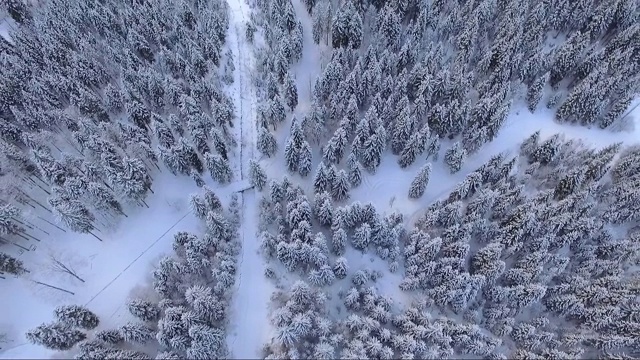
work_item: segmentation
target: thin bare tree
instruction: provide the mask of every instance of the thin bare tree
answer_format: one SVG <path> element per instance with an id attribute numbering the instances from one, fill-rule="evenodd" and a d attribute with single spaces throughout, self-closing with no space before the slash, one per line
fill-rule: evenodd
<path id="1" fill-rule="evenodd" d="M 53 271 L 69 275 L 84 283 L 86 281 L 80 277 L 69 261 L 63 258 L 59 255 L 54 253 L 49 253 L 49 269 Z"/>

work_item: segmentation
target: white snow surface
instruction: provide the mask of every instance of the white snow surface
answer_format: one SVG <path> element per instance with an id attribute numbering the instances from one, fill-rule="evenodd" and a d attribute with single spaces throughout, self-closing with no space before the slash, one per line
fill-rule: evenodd
<path id="1" fill-rule="evenodd" d="M 238 273 L 229 311 L 229 327 L 227 331 L 227 343 L 231 357 L 241 359 L 262 358 L 261 351 L 262 345 L 269 342 L 272 330 L 268 318 L 270 297 L 274 289 L 272 285 L 264 276 L 265 262 L 260 252 L 260 243 L 257 235 L 258 207 L 254 190 L 248 190 L 239 194 L 242 205 L 242 220 L 239 231 L 242 246 L 238 261 Z M 229 90 L 233 97 L 237 119 L 235 127 L 236 136 L 240 141 L 238 168 L 236 171 L 236 178 L 241 183 L 248 183 L 249 163 L 256 153 L 256 110 L 257 102 L 255 89 L 251 80 L 255 65 L 255 60 L 252 45 L 246 41 L 245 28 L 251 10 L 244 0 L 228 0 L 231 14 L 227 39 L 229 48 L 233 51 L 235 69 L 234 81 Z"/>
<path id="2" fill-rule="evenodd" d="M 132 318 L 124 305 L 133 290 L 135 296 L 143 296 L 149 290 L 135 287 L 151 283 L 151 270 L 161 256 L 171 253 L 173 234 L 178 231 L 189 231 L 198 234 L 202 233 L 201 222 L 192 215 L 188 207 L 188 194 L 199 190 L 188 177 L 175 177 L 165 170 L 163 174 L 155 174 L 154 188 L 156 192 L 147 199 L 150 208 L 130 208 L 125 210 L 129 217 L 121 219 L 115 230 L 98 234 L 104 241 L 100 241 L 89 235 L 61 231 L 43 222 L 37 224 L 52 235 L 38 234 L 42 241 L 34 244 L 36 249 L 22 254 L 12 253 L 28 264 L 36 264 L 28 268 L 32 271 L 27 276 L 0 281 L 0 291 L 2 299 L 0 330 L 8 332 L 9 340 L 0 351 L 0 358 L 47 358 L 53 356 L 56 352 L 28 343 L 24 337 L 26 331 L 45 322 L 53 321 L 53 310 L 57 305 L 72 304 L 85 305 L 100 317 L 100 325 L 96 330 L 116 328 Z M 68 275 L 51 271 L 48 264 L 49 254 L 53 251 L 75 270 L 84 283 Z M 228 193 L 209 181 L 209 185 L 216 189 L 222 201 L 228 204 Z M 74 295 L 35 284 L 31 280 L 42 282 L 71 291 Z"/>
<path id="3" fill-rule="evenodd" d="M 37 223 L 52 235 L 39 234 L 42 242 L 21 243 L 25 246 L 35 245 L 36 249 L 22 254 L 18 257 L 27 263 L 40 263 L 25 278 L 1 280 L 0 332 L 8 332 L 9 342 L 1 345 L 0 358 L 49 358 L 56 352 L 28 343 L 24 337 L 25 331 L 52 319 L 54 307 L 61 304 L 84 304 L 101 318 L 101 324 L 96 330 L 114 328 L 132 318 L 124 305 L 127 297 L 150 293 L 147 285 L 151 282 L 151 268 L 161 256 L 171 253 L 172 234 L 179 231 L 203 232 L 201 222 L 189 213 L 187 194 L 200 191 L 190 178 L 173 176 L 166 171 L 154 175 L 154 193 L 148 200 L 149 208 L 130 208 L 125 211 L 130 217 L 121 219 L 115 230 L 99 234 L 105 241 L 101 242 L 91 236 L 60 231 L 45 223 Z M 434 163 L 429 184 L 423 197 L 416 200 L 407 198 L 409 185 L 420 167 L 425 163 L 423 158 L 404 170 L 397 165 L 397 157 L 387 152 L 375 174 L 363 173 L 363 185 L 350 191 L 351 199 L 338 207 L 354 201 L 372 202 L 383 215 L 395 211 L 403 214 L 408 224 L 412 224 L 426 206 L 450 192 L 458 182 L 493 156 L 501 152 L 515 153 L 520 143 L 538 129 L 543 139 L 557 133 L 600 147 L 619 142 L 635 145 L 640 139 L 640 114 L 640 98 L 633 102 L 627 118 L 631 126 L 620 132 L 555 123 L 552 111 L 543 107 L 533 115 L 521 103 L 516 105 L 496 139 L 468 158 L 460 172 L 452 175 L 441 161 Z M 254 189 L 240 193 L 243 210 L 240 232 L 242 247 L 238 265 L 238 274 L 229 314 L 228 344 L 232 358 L 259 358 L 261 345 L 269 341 L 273 330 L 269 320 L 270 297 L 276 287 L 264 277 L 265 261 L 260 254 L 257 235 L 258 203 Z M 239 121 L 234 129 L 240 145 L 234 157 L 235 183 L 220 187 L 207 176 L 207 182 L 227 205 L 230 193 L 248 189 L 248 162 L 255 156 L 256 94 L 250 79 L 256 64 L 252 47 L 245 39 L 244 28 L 251 10 L 244 0 L 229 0 L 231 15 L 227 44 L 234 54 L 234 83 L 229 86 Z M 294 7 L 304 29 L 302 58 L 293 68 L 298 86 L 299 104 L 294 114 L 301 118 L 310 108 L 312 86 L 321 69 L 320 49 L 312 41 L 311 20 L 301 0 L 293 0 Z M 308 196 L 313 196 L 310 178 L 302 179 L 297 174 L 287 174 L 281 151 L 276 157 L 260 160 L 269 178 L 280 180 L 285 173 L 295 183 L 304 184 Z M 54 249 L 71 263 L 85 282 L 46 269 L 49 249 Z M 406 297 L 398 288 L 403 268 L 395 274 L 386 273 L 378 282 L 379 293 L 393 298 L 405 306 Z M 351 249 L 346 254 L 352 271 L 363 268 L 384 270 L 385 264 L 373 254 L 364 255 Z M 290 127 L 290 119 L 274 133 L 281 149 L 284 145 Z M 73 295 L 34 284 L 31 280 L 44 282 L 71 291 Z M 440 153 L 440 161 L 451 142 L 444 141 Z M 345 290 L 347 282 L 337 282 L 334 291 Z M 314 149 L 314 171 L 321 155 Z M 0 31 L 0 35 L 6 36 L 6 31 Z"/>

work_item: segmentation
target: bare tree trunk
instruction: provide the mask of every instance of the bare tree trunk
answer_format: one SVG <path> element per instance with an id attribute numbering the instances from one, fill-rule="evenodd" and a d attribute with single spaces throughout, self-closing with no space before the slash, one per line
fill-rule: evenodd
<path id="1" fill-rule="evenodd" d="M 30 251 L 31 250 L 23 246 L 16 243 L 15 242 L 2 237 L 0 237 L 0 243 L 12 244 L 26 251 Z"/>
<path id="2" fill-rule="evenodd" d="M 20 189 L 17 190 L 20 192 L 26 197 L 30 200 L 38 205 L 47 211 L 51 213 L 52 213 L 52 211 L 30 196 Z"/>
<path id="3" fill-rule="evenodd" d="M 31 281 L 37 284 L 58 290 L 64 292 L 68 293 L 72 295 L 74 295 L 76 294 L 70 291 L 51 285 L 37 281 L 33 280 Z"/>
<path id="4" fill-rule="evenodd" d="M 63 273 L 70 275 L 75 278 L 84 283 L 86 281 L 80 277 L 72 267 L 66 264 L 58 257 L 56 255 L 50 254 L 49 257 L 51 261 L 51 270 L 58 272 Z"/>
<path id="5" fill-rule="evenodd" d="M 23 199 L 17 199 L 17 201 L 21 204 L 29 206 L 33 208 L 34 209 L 36 209 L 36 207 L 28 202 L 27 200 Z"/>
<path id="6" fill-rule="evenodd" d="M 14 235 L 16 235 L 28 241 L 30 241 L 30 239 L 26 237 L 19 233 L 15 233 Z"/>
<path id="7" fill-rule="evenodd" d="M 44 188 L 39 184 L 34 181 L 34 180 L 30 178 L 25 178 L 28 180 L 33 184 L 39 188 L 43 191 L 48 195 L 51 195 L 51 193 Z"/>
<path id="8" fill-rule="evenodd" d="M 15 245 L 15 246 L 20 248 L 26 251 L 31 251 L 31 250 L 25 247 L 14 242 L 9 242 L 14 245 Z"/>
<path id="9" fill-rule="evenodd" d="M 627 111 L 624 115 L 619 118 L 622 119 L 623 119 L 629 115 L 634 110 L 639 106 L 640 106 L 640 103 L 636 104 L 633 108 L 629 109 L 629 111 Z"/>
<path id="10" fill-rule="evenodd" d="M 52 235 L 46 231 L 42 229 L 38 226 L 30 222 L 25 220 L 27 223 L 33 226 L 32 228 L 34 227 L 39 230 L 48 235 Z"/>
<path id="11" fill-rule="evenodd" d="M 29 234 L 25 231 L 24 233 L 23 231 L 23 234 L 35 240 L 40 242 L 42 240 L 40 239 L 39 239 Z"/>
<path id="12" fill-rule="evenodd" d="M 66 233 L 66 230 L 58 226 L 54 223 L 51 222 L 40 216 L 36 216 L 39 218 L 51 225 Z"/>
<path id="13" fill-rule="evenodd" d="M 102 239 L 96 235 L 91 232 L 89 232 L 89 234 L 96 238 L 100 241 L 102 242 L 104 240 Z"/>

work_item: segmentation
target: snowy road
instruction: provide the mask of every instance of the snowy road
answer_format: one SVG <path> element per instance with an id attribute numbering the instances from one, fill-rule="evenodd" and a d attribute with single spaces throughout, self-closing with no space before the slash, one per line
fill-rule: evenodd
<path id="1" fill-rule="evenodd" d="M 264 276 L 264 261 L 259 251 L 259 243 L 257 236 L 258 209 L 255 191 L 247 191 L 239 194 L 243 210 L 240 232 L 242 247 L 239 257 L 236 291 L 232 295 L 227 343 L 233 358 L 261 358 L 261 349 L 263 344 L 268 342 L 270 337 L 270 329 L 268 303 L 274 289 Z M 234 100 L 239 126 L 235 127 L 237 139 L 240 145 L 239 153 L 240 167 L 236 175 L 239 180 L 244 181 L 248 180 L 249 161 L 254 158 L 256 144 L 255 125 L 257 100 L 255 90 L 251 81 L 251 74 L 255 62 L 251 46 L 244 37 L 245 24 L 249 19 L 250 8 L 243 0 L 230 0 L 229 4 L 231 13 L 228 38 L 230 47 L 234 54 L 235 72 L 231 92 L 235 96 Z"/>

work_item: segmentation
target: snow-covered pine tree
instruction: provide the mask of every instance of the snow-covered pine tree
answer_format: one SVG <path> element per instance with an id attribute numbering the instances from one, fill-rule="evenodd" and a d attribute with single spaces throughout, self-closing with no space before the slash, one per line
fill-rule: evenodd
<path id="1" fill-rule="evenodd" d="M 313 181 L 314 185 L 314 193 L 320 193 L 326 190 L 330 190 L 331 184 L 333 183 L 333 179 L 329 179 L 326 166 L 322 160 L 318 166 L 315 173 Z"/>
<path id="2" fill-rule="evenodd" d="M 228 160 L 225 160 L 221 155 L 217 154 L 207 153 L 204 157 L 208 169 L 212 178 L 216 181 L 223 184 L 230 182 L 232 177 L 232 172 Z"/>
<path id="3" fill-rule="evenodd" d="M 59 198 L 49 198 L 48 201 L 51 206 L 54 213 L 60 222 L 64 223 L 67 227 L 73 231 L 81 233 L 91 233 L 94 229 L 95 216 L 79 201 L 73 200 L 66 201 Z"/>
<path id="4" fill-rule="evenodd" d="M 144 344 L 148 342 L 154 338 L 155 333 L 153 329 L 144 324 L 140 323 L 129 322 L 119 328 L 120 332 L 123 337 L 125 341 L 135 343 Z"/>
<path id="5" fill-rule="evenodd" d="M 115 345 L 124 342 L 124 339 L 121 334 L 118 330 L 114 330 L 110 329 L 112 330 L 101 330 L 96 332 L 94 337 L 98 340 L 107 344 L 111 344 Z"/>
<path id="6" fill-rule="evenodd" d="M 66 350 L 71 349 L 74 345 L 83 340 L 86 339 L 86 335 L 82 332 L 66 324 L 55 322 L 56 323 L 43 324 L 35 328 L 30 330 L 26 333 L 26 337 L 31 343 L 44 346 L 49 349 L 58 350 Z"/>
<path id="7" fill-rule="evenodd" d="M 421 197 L 424 193 L 428 184 L 431 171 L 431 163 L 428 163 L 422 167 L 412 182 L 410 186 L 409 193 L 409 198 L 417 199 Z"/>
<path id="8" fill-rule="evenodd" d="M 207 226 L 212 235 L 213 236 L 225 242 L 230 241 L 232 237 L 231 226 L 225 218 L 220 212 L 214 211 L 210 211 L 207 215 L 206 220 Z"/>
<path id="9" fill-rule="evenodd" d="M 99 319 L 96 314 L 95 314 L 85 307 L 77 305 L 65 305 L 56 307 L 54 311 L 54 315 L 59 322 L 75 327 L 79 327 L 83 329 L 90 330 L 96 328 L 99 323 Z"/>
<path id="10" fill-rule="evenodd" d="M 445 152 L 444 161 L 448 166 L 452 174 L 458 172 L 461 168 L 466 157 L 466 152 L 462 146 L 460 142 L 455 142 L 453 146 Z"/>
<path id="11" fill-rule="evenodd" d="M 278 125 L 282 123 L 286 120 L 286 110 L 284 106 L 280 97 L 276 96 L 269 101 L 269 106 L 267 112 L 268 118 L 275 131 Z"/>
<path id="12" fill-rule="evenodd" d="M 322 226 L 329 226 L 332 224 L 333 214 L 333 206 L 331 202 L 330 198 L 326 198 L 320 205 L 317 211 L 317 217 L 320 222 Z"/>
<path id="13" fill-rule="evenodd" d="M 194 325 L 189 330 L 189 336 L 192 340 L 191 344 L 186 353 L 188 358 L 203 360 L 217 358 L 223 358 L 227 357 L 224 344 L 224 332 L 220 329 L 204 325 Z"/>
<path id="14" fill-rule="evenodd" d="M 257 149 L 263 154 L 268 157 L 270 157 L 276 154 L 277 148 L 277 142 L 275 138 L 269 131 L 266 127 L 261 126 L 259 130 L 258 135 Z"/>
<path id="15" fill-rule="evenodd" d="M 419 131 L 412 134 L 409 139 L 404 148 L 401 152 L 399 157 L 398 162 L 401 168 L 405 168 L 413 163 L 416 159 L 419 156 L 423 153 L 426 147 L 426 141 L 427 137 L 425 137 L 423 131 Z M 427 123 L 424 125 L 428 127 Z"/>
<path id="16" fill-rule="evenodd" d="M 189 173 L 189 175 L 191 178 L 196 184 L 196 186 L 201 187 L 205 186 L 205 182 L 200 173 L 195 169 L 191 169 Z"/>
<path id="17" fill-rule="evenodd" d="M 0 273 L 6 273 L 18 276 L 23 274 L 27 271 L 22 261 L 13 257 L 12 256 L 2 252 L 0 252 Z"/>
<path id="18" fill-rule="evenodd" d="M 259 163 L 252 159 L 250 161 L 250 181 L 251 185 L 255 186 L 261 192 L 265 186 L 267 182 L 267 178 L 266 174 L 262 168 Z"/>
<path id="19" fill-rule="evenodd" d="M 331 164 L 339 164 L 341 161 L 345 151 L 347 143 L 347 134 L 344 128 L 340 126 L 336 130 L 334 134 L 327 142 L 324 148 L 323 153 L 323 159 L 326 163 Z"/>
<path id="20" fill-rule="evenodd" d="M 368 223 L 364 223 L 358 227 L 357 227 L 351 240 L 354 247 L 359 250 L 364 251 L 369 245 L 371 241 L 372 231 L 370 226 Z"/>
<path id="21" fill-rule="evenodd" d="M 312 168 L 312 151 L 310 145 L 305 139 L 299 149 L 298 156 L 298 164 L 297 166 L 299 174 L 303 177 L 305 177 L 311 172 Z"/>
<path id="22" fill-rule="evenodd" d="M 542 97 L 543 93 L 544 87 L 549 80 L 550 76 L 548 72 L 543 75 L 535 80 L 529 87 L 527 94 L 526 101 L 527 99 L 528 108 L 533 114 Z"/>
<path id="23" fill-rule="evenodd" d="M 208 211 L 214 211 L 218 210 L 222 208 L 222 204 L 220 200 L 213 190 L 209 187 L 205 185 L 204 187 L 203 185 L 204 197 L 204 202 L 206 206 Z"/>
<path id="24" fill-rule="evenodd" d="M 331 32 L 332 30 L 332 44 L 334 48 L 341 47 L 349 47 L 355 49 L 359 48 L 363 39 L 363 23 L 361 15 L 355 8 L 352 3 L 348 3 L 340 9 L 334 17 Z"/>
<path id="25" fill-rule="evenodd" d="M 350 185 L 348 176 L 345 170 L 341 170 L 337 172 L 335 177 L 331 186 L 331 190 L 332 196 L 336 201 L 342 201 L 348 199 L 349 195 Z"/>
<path id="26" fill-rule="evenodd" d="M 119 86 L 115 86 L 111 82 L 105 86 L 104 92 L 105 96 L 105 103 L 107 110 L 108 110 L 114 113 L 119 113 L 124 110 L 124 105 L 125 101 L 124 96 Z"/>
<path id="27" fill-rule="evenodd" d="M 308 278 L 309 278 L 309 282 L 315 285 L 320 287 L 325 286 L 332 284 L 335 280 L 335 275 L 333 269 L 327 264 L 323 264 L 319 269 L 315 269 L 310 272 Z"/>
<path id="28" fill-rule="evenodd" d="M 292 112 L 295 109 L 298 103 L 298 93 L 296 85 L 294 80 L 288 71 L 285 77 L 283 85 L 284 87 L 284 94 L 286 101 L 287 105 Z"/>
<path id="29" fill-rule="evenodd" d="M 143 321 L 154 321 L 159 317 L 160 313 L 160 309 L 154 304 L 146 300 L 140 299 L 133 299 L 128 301 L 126 305 L 130 313 L 139 319 Z"/>
<path id="30" fill-rule="evenodd" d="M 335 276 L 339 279 L 343 279 L 347 276 L 349 269 L 348 263 L 346 258 L 345 258 L 341 256 L 335 260 L 335 263 L 333 269 Z"/>
<path id="31" fill-rule="evenodd" d="M 153 116 L 151 123 L 151 127 L 158 141 L 159 145 L 166 148 L 170 148 L 175 145 L 175 139 L 171 130 L 158 116 Z"/>
<path id="32" fill-rule="evenodd" d="M 334 253 L 339 256 L 344 254 L 348 237 L 346 232 L 343 228 L 339 228 L 333 232 L 332 239 L 332 248 Z"/>
<path id="33" fill-rule="evenodd" d="M 358 187 L 362 182 L 362 177 L 360 164 L 358 160 L 354 154 L 350 153 L 347 159 L 348 172 L 349 178 L 350 183 L 352 188 Z"/>

